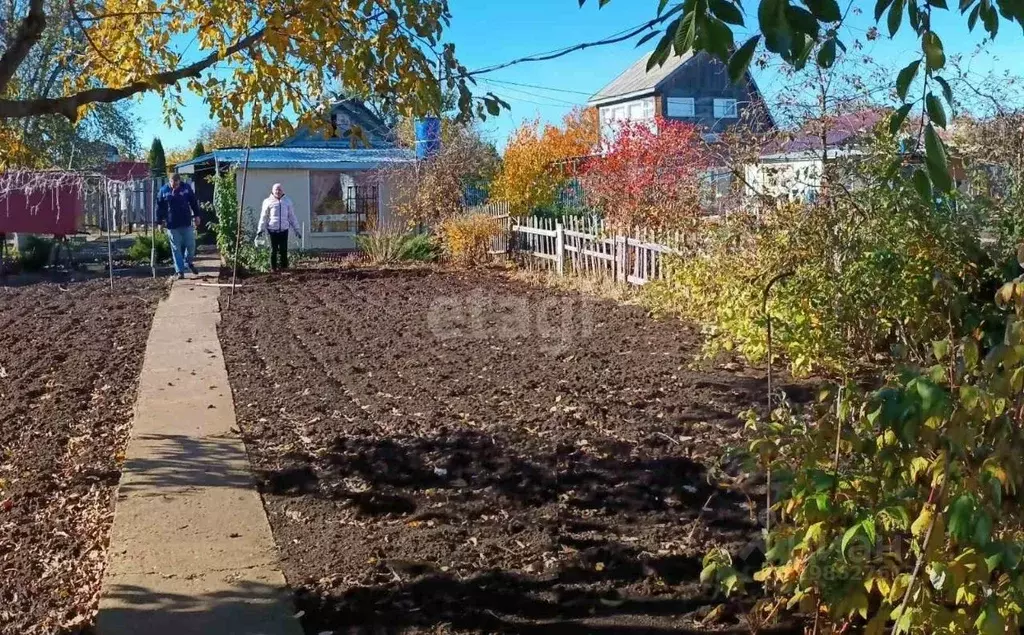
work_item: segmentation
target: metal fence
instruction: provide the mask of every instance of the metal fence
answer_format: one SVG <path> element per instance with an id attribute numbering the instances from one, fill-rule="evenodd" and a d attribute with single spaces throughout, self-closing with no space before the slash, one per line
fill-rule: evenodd
<path id="1" fill-rule="evenodd" d="M 491 253 L 504 254 L 552 269 L 560 275 L 569 274 L 600 278 L 610 278 L 630 285 L 642 285 L 653 280 L 663 279 L 667 274 L 665 263 L 665 256 L 680 253 L 686 238 L 680 234 L 658 234 L 644 229 L 635 229 L 625 233 L 612 231 L 600 218 L 589 216 L 572 216 L 559 219 L 536 217 L 515 217 L 510 214 L 507 204 L 493 203 L 471 208 L 466 211 L 490 215 L 500 228 L 492 242 Z"/>
<path id="2" fill-rule="evenodd" d="M 155 218 L 156 195 L 167 180 L 161 177 L 139 179 L 125 182 L 101 180 L 88 184 L 82 195 L 82 224 L 84 229 L 95 229 L 122 232 L 135 225 L 149 226 Z"/>

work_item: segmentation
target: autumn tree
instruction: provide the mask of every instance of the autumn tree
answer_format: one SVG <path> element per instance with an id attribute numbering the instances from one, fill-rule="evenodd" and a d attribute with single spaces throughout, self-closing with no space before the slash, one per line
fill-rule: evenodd
<path id="1" fill-rule="evenodd" d="M 191 149 L 186 146 L 181 146 L 170 149 L 166 154 L 166 162 L 169 169 L 172 169 L 178 165 L 187 161 L 193 158 Z"/>
<path id="2" fill-rule="evenodd" d="M 621 126 L 603 156 L 590 162 L 583 178 L 584 189 L 590 203 L 602 211 L 609 223 L 621 227 L 641 226 L 652 229 L 676 228 L 700 215 L 702 192 L 709 163 L 707 147 L 700 137 L 700 132 L 694 125 L 658 118 L 653 126 L 642 122 L 627 122 Z"/>
<path id="3" fill-rule="evenodd" d="M 95 168 L 106 162 L 110 144 L 126 157 L 139 152 L 134 120 L 128 103 L 114 104 L 99 104 L 74 122 L 58 115 L 39 115 L 3 120 L 0 124 L 0 165 L 45 168 Z M 48 19 L 37 44 L 25 58 L 5 89 L 0 91 L 0 99 L 30 100 L 49 97 L 83 71 L 83 61 L 79 53 L 87 43 L 80 30 L 74 28 L 73 19 L 67 3 L 56 0 L 45 0 L 45 8 Z M 0 0 L 0 54 L 14 43 L 17 32 L 14 28 L 19 12 L 23 10 L 24 0 Z"/>
<path id="4" fill-rule="evenodd" d="M 201 140 L 196 142 L 191 154 L 191 158 L 197 158 L 208 153 L 207 152 L 204 145 Z"/>
<path id="5" fill-rule="evenodd" d="M 201 127 L 197 137 L 196 143 L 202 143 L 207 152 L 219 149 L 244 147 L 249 141 L 248 135 L 249 121 L 235 126 L 206 124 Z M 258 135 L 254 129 L 252 144 L 274 143 L 281 138 L 265 138 L 262 134 Z"/>
<path id="6" fill-rule="evenodd" d="M 473 98 L 466 70 L 457 60 L 453 44 L 439 44 L 450 17 L 446 0 L 338 0 L 299 0 L 295 2 L 214 0 L 205 4 L 155 0 L 142 4 L 112 0 L 69 0 L 7 0 L 11 3 L 0 30 L 4 47 L 0 58 L 0 121 L 45 115 L 60 115 L 74 123 L 100 104 L 116 103 L 150 91 L 163 96 L 166 121 L 181 126 L 180 98 L 185 89 L 202 96 L 219 122 L 236 127 L 249 115 L 261 130 L 287 130 L 293 126 L 286 113 L 300 113 L 300 124 L 321 124 L 317 107 L 326 103 L 330 88 L 338 82 L 358 93 L 393 95 L 401 111 L 423 113 L 438 109 L 440 88 L 436 73 L 440 73 L 446 88 L 459 94 L 458 107 L 461 115 L 496 113 L 503 103 L 491 94 Z M 80 71 L 53 83 L 48 92 L 26 93 L 19 89 L 25 77 L 24 69 L 42 49 L 47 26 L 57 21 L 62 25 L 53 42 L 53 69 L 73 60 Z"/>
<path id="7" fill-rule="evenodd" d="M 166 176 L 168 172 L 167 167 L 167 161 L 164 149 L 160 138 L 154 138 L 148 156 L 148 161 L 151 175 L 155 177 L 161 177 Z"/>
<path id="8" fill-rule="evenodd" d="M 564 182 L 575 175 L 573 163 L 566 163 L 566 160 L 589 156 L 597 149 L 600 132 L 595 109 L 576 109 L 565 116 L 560 126 L 544 125 L 538 120 L 524 123 L 515 131 L 510 139 L 503 158 L 501 169 L 493 184 L 491 194 L 494 199 L 508 202 L 513 214 L 527 214 L 553 205 Z"/>
<path id="9" fill-rule="evenodd" d="M 483 139 L 475 126 L 449 121 L 442 126 L 442 140 L 440 152 L 429 159 L 412 163 L 399 164 L 392 168 L 383 170 L 380 176 L 391 184 L 394 209 L 401 218 L 411 223 L 433 225 L 463 213 L 467 189 L 489 179 L 494 172 L 497 156 L 492 144 Z M 404 139 L 402 129 L 412 129 L 409 125 L 399 125 L 399 139 Z"/>

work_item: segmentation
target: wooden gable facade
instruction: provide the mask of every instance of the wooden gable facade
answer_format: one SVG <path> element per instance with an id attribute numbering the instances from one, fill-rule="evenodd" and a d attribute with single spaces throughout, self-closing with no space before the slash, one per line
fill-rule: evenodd
<path id="1" fill-rule="evenodd" d="M 593 97 L 588 105 L 598 108 L 600 121 L 605 134 L 613 134 L 619 122 L 653 120 L 656 116 L 695 124 L 707 133 L 719 133 L 733 126 L 742 125 L 756 132 L 766 132 L 775 126 L 761 94 L 749 72 L 736 84 L 729 79 L 726 65 L 709 53 L 699 52 L 671 58 L 662 66 L 647 71 L 648 54 L 641 59 Z"/>

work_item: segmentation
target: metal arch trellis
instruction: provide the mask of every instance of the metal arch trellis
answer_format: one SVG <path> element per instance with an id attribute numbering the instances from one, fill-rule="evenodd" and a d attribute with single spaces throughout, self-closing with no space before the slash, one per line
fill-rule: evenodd
<path id="1" fill-rule="evenodd" d="M 25 199 L 29 215 L 38 215 L 48 193 L 58 220 L 62 216 L 61 199 L 58 193 L 62 190 L 68 190 L 81 199 L 89 192 L 99 193 L 105 219 L 108 262 L 109 287 L 113 290 L 113 266 L 112 227 L 120 205 L 113 205 L 114 200 L 120 201 L 130 186 L 131 181 L 112 178 L 105 174 L 89 171 L 10 169 L 0 173 L 0 197 L 5 203 L 4 213 L 10 217 L 12 195 L 19 194 Z M 151 268 L 155 278 L 155 240 L 151 249 Z M 33 195 L 44 194 L 34 203 L 29 203 Z M 6 241 L 4 241 L 4 250 L 6 253 Z"/>

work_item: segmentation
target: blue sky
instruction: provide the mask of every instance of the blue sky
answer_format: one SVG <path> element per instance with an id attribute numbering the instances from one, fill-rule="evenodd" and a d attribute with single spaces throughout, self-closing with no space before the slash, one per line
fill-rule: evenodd
<path id="1" fill-rule="evenodd" d="M 614 0 L 599 10 L 597 0 L 590 0 L 581 10 L 577 0 L 520 0 L 513 2 L 490 0 L 449 0 L 454 20 L 444 39 L 455 44 L 460 61 L 471 70 L 588 41 L 601 39 L 649 20 L 655 13 L 657 0 Z M 522 64 L 483 77 L 478 90 L 494 92 L 510 103 L 512 110 L 481 124 L 484 134 L 502 148 L 510 132 L 523 121 L 538 117 L 556 122 L 563 114 L 609 82 L 655 44 L 653 40 L 639 50 L 630 42 L 588 49 L 551 61 Z M 859 37 L 865 46 L 857 55 L 869 55 L 894 71 L 916 57 L 917 44 L 906 24 L 892 41 L 885 35 L 870 43 L 865 38 L 867 29 L 873 25 L 873 1 L 854 1 L 855 10 L 848 19 L 842 37 L 849 43 Z M 202 125 L 209 121 L 208 109 L 201 99 L 187 94 L 183 110 L 185 124 L 182 130 L 164 126 L 159 97 L 147 96 L 135 106 L 140 122 L 140 141 L 145 148 L 158 135 L 168 148 L 189 145 Z M 957 12 L 935 11 L 934 26 L 943 39 L 947 56 L 958 54 L 969 56 L 984 39 L 981 27 L 969 34 L 964 20 Z M 1013 52 L 1024 50 L 1022 31 L 1005 23 L 995 44 L 986 45 L 984 55 L 974 61 L 972 69 L 977 72 L 1012 70 Z M 786 77 L 771 66 L 754 72 L 755 79 L 770 101 L 793 92 Z M 756 25 L 756 19 L 747 19 L 748 26 Z"/>

